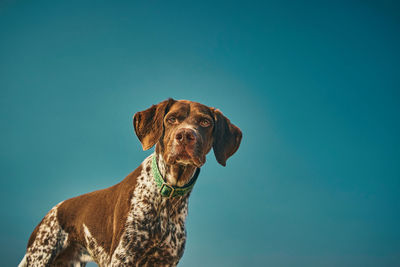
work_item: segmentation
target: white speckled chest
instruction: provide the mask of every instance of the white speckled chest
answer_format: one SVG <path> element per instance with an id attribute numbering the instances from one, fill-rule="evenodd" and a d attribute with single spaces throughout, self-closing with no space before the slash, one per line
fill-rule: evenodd
<path id="1" fill-rule="evenodd" d="M 118 246 L 114 252 L 111 259 L 111 266 L 131 265 L 142 266 L 176 266 L 183 254 L 186 239 L 185 220 L 187 215 L 188 201 L 189 194 L 182 197 L 170 198 L 166 198 L 161 196 L 152 176 L 151 167 L 151 155 L 142 162 L 142 173 L 137 179 L 137 185 L 133 193 L 131 200 L 131 209 L 126 220 L 125 227 Z"/>

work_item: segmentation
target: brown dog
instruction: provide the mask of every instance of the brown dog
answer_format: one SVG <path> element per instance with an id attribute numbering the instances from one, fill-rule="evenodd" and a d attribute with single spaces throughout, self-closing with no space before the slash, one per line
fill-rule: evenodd
<path id="1" fill-rule="evenodd" d="M 135 131 L 145 151 L 156 144 L 155 152 L 145 159 L 141 165 L 121 182 L 109 188 L 97 191 L 73 198 L 60 203 L 50 210 L 33 232 L 29 240 L 25 256 L 19 266 L 85 266 L 86 262 L 94 261 L 100 266 L 176 266 L 183 254 L 186 237 L 185 224 L 189 195 L 199 174 L 200 168 L 206 161 L 206 154 L 213 148 L 217 161 L 224 167 L 228 158 L 234 154 L 240 145 L 242 134 L 239 128 L 233 125 L 219 110 L 192 101 L 168 99 L 141 112 L 136 113 L 133 120 Z"/>

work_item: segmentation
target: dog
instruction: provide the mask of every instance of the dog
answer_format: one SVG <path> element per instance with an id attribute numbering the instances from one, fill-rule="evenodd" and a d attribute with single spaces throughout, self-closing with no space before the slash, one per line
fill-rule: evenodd
<path id="1" fill-rule="evenodd" d="M 146 158 L 140 166 L 119 183 L 111 187 L 86 194 L 63 201 L 51 209 L 33 231 L 28 242 L 26 253 L 19 266 L 85 266 L 87 262 L 94 261 L 100 266 L 176 266 L 183 255 L 186 237 L 185 223 L 188 207 L 188 199 L 209 151 L 213 149 L 217 161 L 225 167 L 226 161 L 238 150 L 242 137 L 242 131 L 236 126 L 217 109 L 195 102 L 184 100 L 175 100 L 170 98 L 134 115 L 133 122 L 135 132 L 145 151 L 155 146 L 155 152 Z"/>

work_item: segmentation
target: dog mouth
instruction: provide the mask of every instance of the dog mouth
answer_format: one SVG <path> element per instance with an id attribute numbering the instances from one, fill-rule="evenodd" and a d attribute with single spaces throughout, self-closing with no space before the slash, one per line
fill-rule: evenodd
<path id="1" fill-rule="evenodd" d="M 205 163 L 205 156 L 203 156 L 194 147 L 190 147 L 183 145 L 176 145 L 169 156 L 167 160 L 169 164 L 193 165 L 199 168 Z"/>

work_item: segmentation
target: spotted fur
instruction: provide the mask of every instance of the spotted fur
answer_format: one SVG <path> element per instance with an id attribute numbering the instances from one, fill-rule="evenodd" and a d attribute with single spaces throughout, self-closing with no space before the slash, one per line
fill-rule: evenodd
<path id="1" fill-rule="evenodd" d="M 141 176 L 138 177 L 138 182 L 131 200 L 131 209 L 127 218 L 126 229 L 123 234 L 120 242 L 112 257 L 111 266 L 131 265 L 142 266 L 176 266 L 183 253 L 186 237 L 186 233 L 184 225 L 187 213 L 188 201 L 188 196 L 171 199 L 162 197 L 159 193 L 151 172 L 151 158 L 154 154 L 144 161 Z M 128 255 L 127 251 L 131 251 Z"/>
<path id="2" fill-rule="evenodd" d="M 88 228 L 85 224 L 83 224 L 85 241 L 86 248 L 91 258 L 95 259 L 96 263 L 100 266 L 107 266 L 110 260 L 110 258 L 108 254 L 104 249 L 103 247 L 98 244 L 97 240 L 93 237 Z"/>
<path id="3" fill-rule="evenodd" d="M 47 266 L 58 254 L 62 249 L 68 242 L 68 235 L 60 226 L 57 220 L 57 209 L 60 204 L 51 209 L 46 216 L 45 216 L 37 230 L 36 236 L 31 246 L 28 247 L 26 257 L 26 262 L 28 266 Z"/>

